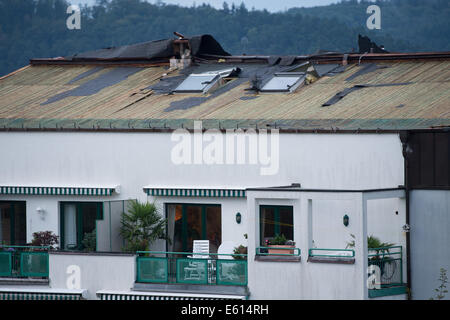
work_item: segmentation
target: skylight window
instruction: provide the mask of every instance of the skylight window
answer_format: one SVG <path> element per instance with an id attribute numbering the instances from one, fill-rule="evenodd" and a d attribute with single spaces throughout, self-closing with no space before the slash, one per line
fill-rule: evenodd
<path id="1" fill-rule="evenodd" d="M 173 92 L 180 93 L 206 93 L 226 83 L 225 78 L 230 77 L 235 77 L 236 73 L 241 70 L 238 68 L 231 69 L 227 69 L 218 71 L 212 71 L 199 74 L 190 74 Z"/>
<path id="2" fill-rule="evenodd" d="M 271 80 L 270 80 L 261 88 L 260 92 L 291 92 L 295 91 L 298 87 L 304 83 L 305 77 L 304 73 L 293 72 L 285 73 L 276 73 Z"/>

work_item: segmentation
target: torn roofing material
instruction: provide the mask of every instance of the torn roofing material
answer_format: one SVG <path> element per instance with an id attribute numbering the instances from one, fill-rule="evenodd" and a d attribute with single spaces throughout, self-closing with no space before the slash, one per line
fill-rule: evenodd
<path id="1" fill-rule="evenodd" d="M 378 87 L 399 86 L 412 84 L 409 82 L 407 83 L 399 83 L 379 84 L 360 84 L 349 88 L 345 88 L 345 89 L 339 92 L 329 100 L 323 104 L 322 105 L 323 107 L 328 106 L 335 104 L 349 94 L 357 90 L 364 89 L 362 88 Z"/>
<path id="2" fill-rule="evenodd" d="M 137 44 L 114 47 L 97 50 L 76 54 L 70 57 L 66 57 L 65 59 L 71 61 L 86 61 L 109 60 L 113 60 L 117 61 L 124 60 L 148 60 L 169 59 L 177 55 L 174 45 L 177 40 L 171 39 L 146 42 Z M 230 56 L 214 38 L 210 35 L 201 35 L 181 40 L 187 42 L 191 50 L 191 55 L 195 57 L 200 57 L 203 55 L 213 55 Z"/>
<path id="3" fill-rule="evenodd" d="M 375 63 L 368 63 L 366 64 L 362 64 L 362 66 L 357 72 L 345 79 L 347 81 L 351 81 L 360 76 L 363 75 L 373 72 L 379 69 L 389 68 L 385 65 L 380 66 Z"/>
<path id="4" fill-rule="evenodd" d="M 101 90 L 107 87 L 112 86 L 126 79 L 130 76 L 142 70 L 144 68 L 130 67 L 117 67 L 91 80 L 86 82 L 75 88 L 58 94 L 50 98 L 46 101 L 40 105 L 46 105 L 63 99 L 70 96 L 88 96 L 93 95 L 97 93 Z M 77 78 L 73 78 L 69 83 L 73 82 Z M 86 75 L 84 73 L 84 78 Z M 78 78 L 82 76 L 81 74 Z M 101 71 L 97 70 L 96 72 Z"/>

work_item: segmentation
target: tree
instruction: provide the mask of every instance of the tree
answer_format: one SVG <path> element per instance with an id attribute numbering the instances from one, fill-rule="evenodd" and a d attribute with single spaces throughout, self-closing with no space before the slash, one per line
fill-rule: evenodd
<path id="1" fill-rule="evenodd" d="M 153 203 L 142 203 L 136 200 L 132 200 L 129 205 L 128 213 L 124 212 L 122 214 L 121 225 L 121 229 L 120 233 L 127 243 L 123 251 L 131 252 L 142 251 L 148 251 L 151 244 L 158 239 L 164 239 L 168 240 L 166 234 L 166 228 L 165 228 L 167 220 L 162 217 L 158 212 L 156 205 Z"/>

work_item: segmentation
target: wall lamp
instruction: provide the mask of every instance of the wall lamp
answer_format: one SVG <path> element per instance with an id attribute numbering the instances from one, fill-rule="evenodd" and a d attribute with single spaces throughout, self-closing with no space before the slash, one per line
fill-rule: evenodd
<path id="1" fill-rule="evenodd" d="M 236 213 L 236 221 L 239 225 L 240 224 L 242 220 L 242 216 L 240 212 Z"/>
<path id="2" fill-rule="evenodd" d="M 349 224 L 349 217 L 346 213 L 346 215 L 344 215 L 343 219 L 343 223 L 346 228 Z"/>
<path id="3" fill-rule="evenodd" d="M 37 214 L 41 216 L 40 217 L 43 221 L 45 218 L 45 211 L 46 213 L 45 209 L 44 209 L 40 207 L 39 206 L 36 210 Z"/>

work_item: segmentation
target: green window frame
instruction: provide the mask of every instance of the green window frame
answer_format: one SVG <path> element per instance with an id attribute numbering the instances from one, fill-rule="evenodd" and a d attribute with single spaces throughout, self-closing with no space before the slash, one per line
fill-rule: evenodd
<path id="1" fill-rule="evenodd" d="M 263 216 L 263 210 L 267 209 L 269 210 L 273 210 L 274 214 L 274 232 L 273 236 L 275 237 L 277 234 L 281 234 L 281 226 L 282 224 L 280 210 L 290 210 L 292 215 L 292 239 L 286 239 L 294 241 L 294 206 L 276 205 L 260 205 L 259 215 L 260 233 L 260 245 L 264 247 L 265 245 L 264 232 L 264 228 L 263 223 L 264 225 Z"/>
<path id="2" fill-rule="evenodd" d="M 76 246 L 76 250 L 81 250 L 84 248 L 82 242 L 85 231 L 85 227 L 83 223 L 83 205 L 96 205 L 96 220 L 103 220 L 103 202 L 60 202 L 60 247 L 64 250 L 66 249 L 65 238 L 65 213 L 64 209 L 65 205 L 76 205 L 76 237 L 77 241 Z"/>

